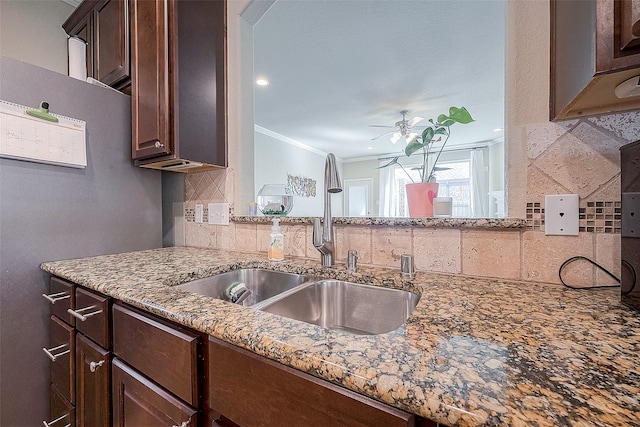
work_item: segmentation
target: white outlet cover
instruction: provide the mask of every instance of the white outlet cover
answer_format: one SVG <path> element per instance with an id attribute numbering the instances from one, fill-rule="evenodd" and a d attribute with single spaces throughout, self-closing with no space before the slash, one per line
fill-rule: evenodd
<path id="1" fill-rule="evenodd" d="M 218 225 L 229 225 L 229 203 L 208 203 L 208 223 Z"/>
<path id="2" fill-rule="evenodd" d="M 196 204 L 195 207 L 195 222 L 198 223 L 203 223 L 203 204 Z"/>
<path id="3" fill-rule="evenodd" d="M 579 236 L 579 196 L 576 194 L 561 194 L 559 195 L 545 195 L 545 235 L 564 235 Z"/>

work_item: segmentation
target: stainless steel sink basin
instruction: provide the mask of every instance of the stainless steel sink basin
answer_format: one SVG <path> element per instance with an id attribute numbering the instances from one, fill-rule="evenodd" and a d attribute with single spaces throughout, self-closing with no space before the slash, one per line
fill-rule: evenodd
<path id="1" fill-rule="evenodd" d="M 320 280 L 303 285 L 257 307 L 264 311 L 328 328 L 356 334 L 379 334 L 392 331 L 400 327 L 404 323 L 415 308 L 419 299 L 418 295 L 407 291 L 360 284 L 336 280 Z"/>
<path id="2" fill-rule="evenodd" d="M 202 295 L 229 301 L 226 291 L 231 285 L 237 282 L 243 282 L 251 293 L 248 298 L 241 303 L 246 306 L 250 306 L 288 290 L 293 288 L 307 281 L 307 276 L 298 274 L 262 269 L 238 269 L 185 283 L 176 286 L 176 288 Z"/>

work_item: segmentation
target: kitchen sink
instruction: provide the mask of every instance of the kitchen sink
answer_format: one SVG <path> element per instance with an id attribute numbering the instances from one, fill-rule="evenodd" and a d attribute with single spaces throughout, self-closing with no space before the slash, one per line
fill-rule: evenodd
<path id="1" fill-rule="evenodd" d="M 230 301 L 226 291 L 233 284 L 239 282 L 243 282 L 250 292 L 248 297 L 242 301 L 242 305 L 250 306 L 298 286 L 308 280 L 307 276 L 299 274 L 253 268 L 244 269 L 238 269 L 185 283 L 176 286 L 176 288 L 201 295 L 220 299 Z"/>
<path id="2" fill-rule="evenodd" d="M 256 307 L 261 310 L 289 318 L 298 320 L 330 329 L 339 330 L 354 334 L 371 335 L 389 332 L 401 327 L 415 308 L 420 297 L 412 292 L 336 280 L 318 280 L 295 288 Z"/>

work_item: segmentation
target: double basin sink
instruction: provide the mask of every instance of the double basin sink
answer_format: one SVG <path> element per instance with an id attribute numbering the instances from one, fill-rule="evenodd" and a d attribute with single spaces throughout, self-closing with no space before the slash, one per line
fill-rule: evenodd
<path id="1" fill-rule="evenodd" d="M 397 329 L 403 325 L 418 303 L 419 295 L 406 291 L 331 279 L 316 279 L 306 275 L 255 268 L 246 268 L 231 271 L 181 284 L 176 286 L 179 289 L 210 297 L 231 301 L 227 290 L 238 283 L 244 283 L 250 294 L 241 303 L 259 310 L 327 328 L 355 334 L 368 335 L 382 334 Z"/>

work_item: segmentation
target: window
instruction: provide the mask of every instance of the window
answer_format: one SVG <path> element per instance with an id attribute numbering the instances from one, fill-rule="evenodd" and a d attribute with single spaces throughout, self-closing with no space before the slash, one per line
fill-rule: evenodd
<path id="1" fill-rule="evenodd" d="M 443 197 L 453 197 L 452 217 L 471 217 L 470 160 L 463 160 L 453 162 L 439 162 L 438 167 L 443 169 L 436 172 L 436 178 L 439 185 L 438 196 Z M 392 173 L 389 177 L 392 182 L 390 182 L 390 208 L 387 214 L 391 216 L 408 217 L 409 213 L 406 198 L 406 184 L 412 183 L 412 180 L 407 176 L 407 172 L 415 182 L 420 182 L 419 171 L 415 169 L 418 165 L 404 166 L 404 171 L 400 166 L 395 166 Z"/>

